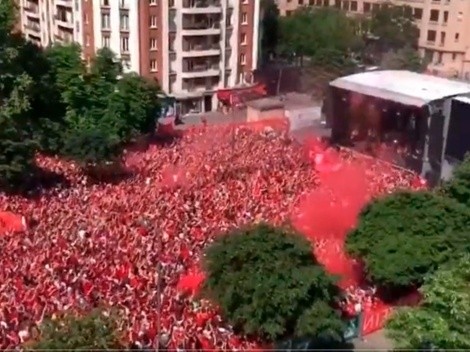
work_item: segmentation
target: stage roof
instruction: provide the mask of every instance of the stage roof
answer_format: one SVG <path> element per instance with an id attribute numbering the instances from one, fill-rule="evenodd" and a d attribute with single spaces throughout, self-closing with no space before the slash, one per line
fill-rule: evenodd
<path id="1" fill-rule="evenodd" d="M 408 71 L 392 70 L 385 70 L 383 71 L 373 71 L 360 73 L 342 77 L 330 82 L 330 86 L 378 98 L 397 102 L 402 104 L 421 107 L 429 102 L 446 98 L 470 93 L 470 84 L 462 82 L 429 75 L 416 73 Z"/>

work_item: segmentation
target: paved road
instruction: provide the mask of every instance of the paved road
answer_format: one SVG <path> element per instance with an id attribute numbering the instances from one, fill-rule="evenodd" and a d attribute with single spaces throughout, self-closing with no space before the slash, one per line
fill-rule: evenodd
<path id="1" fill-rule="evenodd" d="M 385 336 L 385 330 L 381 330 L 367 336 L 363 340 L 359 339 L 355 339 L 353 342 L 355 347 L 355 351 L 366 350 L 382 351 L 386 350 L 389 351 L 393 350 L 394 346 L 392 341 Z"/>

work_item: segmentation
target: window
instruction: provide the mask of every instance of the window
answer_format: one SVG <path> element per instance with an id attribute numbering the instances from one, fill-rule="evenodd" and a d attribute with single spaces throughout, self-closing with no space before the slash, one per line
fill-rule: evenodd
<path id="1" fill-rule="evenodd" d="M 245 65 L 246 63 L 246 56 L 243 52 L 240 56 L 240 63 L 241 65 Z"/>
<path id="2" fill-rule="evenodd" d="M 460 37 L 459 33 L 456 33 L 454 39 L 455 37 L 455 42 L 458 42 L 459 41 L 459 37 Z"/>
<path id="3" fill-rule="evenodd" d="M 448 11 L 444 11 L 443 19 L 443 23 L 446 24 L 448 21 L 449 13 Z"/>
<path id="4" fill-rule="evenodd" d="M 440 35 L 440 44 L 442 47 L 445 43 L 446 38 L 446 34 L 445 32 L 441 32 Z"/>
<path id="5" fill-rule="evenodd" d="M 158 43 L 156 38 L 150 38 L 150 50 L 157 50 L 158 48 L 157 43 L 158 45 Z"/>
<path id="6" fill-rule="evenodd" d="M 156 72 L 157 70 L 157 61 L 155 59 L 151 59 L 153 60 L 150 60 L 150 71 L 152 72 Z"/>
<path id="7" fill-rule="evenodd" d="M 157 0 L 149 0 L 149 5 L 153 6 L 157 5 Z"/>
<path id="8" fill-rule="evenodd" d="M 85 38 L 85 46 L 88 46 L 86 47 L 90 46 L 90 35 L 87 34 Z"/>
<path id="9" fill-rule="evenodd" d="M 241 43 L 242 45 L 246 45 L 247 41 L 247 37 L 245 33 L 242 33 L 241 36 Z"/>
<path id="10" fill-rule="evenodd" d="M 87 13 L 85 13 L 84 16 L 84 22 L 85 24 L 89 24 L 89 18 Z"/>
<path id="11" fill-rule="evenodd" d="M 434 53 L 432 50 L 426 49 L 424 51 L 424 58 L 426 62 L 431 62 L 433 61 Z"/>
<path id="12" fill-rule="evenodd" d="M 248 22 L 248 16 L 246 12 L 243 12 L 242 15 L 242 24 L 247 24 Z"/>
<path id="13" fill-rule="evenodd" d="M 129 30 L 129 15 L 127 14 L 121 14 L 120 19 L 120 29 L 125 31 Z"/>
<path id="14" fill-rule="evenodd" d="M 298 5 L 304 5 L 304 0 L 298 0 Z"/>
<path id="15" fill-rule="evenodd" d="M 101 0 L 101 5 L 107 7 L 111 6 L 110 5 L 110 0 Z"/>
<path id="16" fill-rule="evenodd" d="M 157 28 L 157 16 L 152 16 L 154 15 L 150 16 L 150 27 L 153 28 Z"/>
<path id="17" fill-rule="evenodd" d="M 366 1 L 363 5 L 363 12 L 365 13 L 369 13 L 371 10 L 371 4 L 367 2 Z"/>
<path id="18" fill-rule="evenodd" d="M 121 37 L 121 52 L 129 52 L 129 38 L 127 37 Z"/>
<path id="19" fill-rule="evenodd" d="M 103 36 L 102 39 L 102 46 L 108 48 L 110 48 L 110 37 L 108 36 Z"/>
<path id="20" fill-rule="evenodd" d="M 420 20 L 422 19 L 423 11 L 421 8 L 415 8 L 414 11 L 413 15 L 416 20 Z"/>
<path id="21" fill-rule="evenodd" d="M 457 56 L 456 53 L 452 53 L 452 61 L 455 61 Z"/>
<path id="22" fill-rule="evenodd" d="M 357 12 L 358 10 L 358 5 L 357 1 L 351 1 L 350 10 L 353 12 Z"/>
<path id="23" fill-rule="evenodd" d="M 341 0 L 335 0 L 335 2 L 334 6 L 339 9 L 341 9 Z"/>
<path id="24" fill-rule="evenodd" d="M 286 16 L 288 17 L 292 15 L 293 11 L 289 10 L 286 10 Z"/>
<path id="25" fill-rule="evenodd" d="M 120 8 L 125 8 L 129 7 L 127 5 L 127 0 L 120 0 Z"/>
<path id="26" fill-rule="evenodd" d="M 110 15 L 108 14 L 102 14 L 101 17 L 101 23 L 102 29 L 109 29 L 110 27 Z"/>
<path id="27" fill-rule="evenodd" d="M 442 52 L 438 52 L 437 55 L 437 59 L 436 63 L 438 64 L 442 64 L 443 54 Z"/>
<path id="28" fill-rule="evenodd" d="M 434 30 L 428 30 L 427 33 L 427 41 L 430 42 L 435 42 L 436 40 L 436 31 Z"/>
<path id="29" fill-rule="evenodd" d="M 430 11 L 430 21 L 433 22 L 438 22 L 439 20 L 439 10 L 436 10 L 434 9 Z"/>

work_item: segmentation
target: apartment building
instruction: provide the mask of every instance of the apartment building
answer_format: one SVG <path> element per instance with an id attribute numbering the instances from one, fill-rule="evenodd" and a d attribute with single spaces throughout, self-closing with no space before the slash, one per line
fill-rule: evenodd
<path id="1" fill-rule="evenodd" d="M 421 54 L 429 60 L 430 64 L 428 68 L 429 72 L 436 75 L 470 80 L 470 0 L 277 0 L 281 15 L 289 15 L 300 6 L 335 6 L 351 13 L 366 14 L 385 3 L 392 3 L 398 5 L 407 5 L 412 7 L 416 23 L 420 29 L 419 47 Z"/>
<path id="2" fill-rule="evenodd" d="M 77 42 L 82 46 L 85 60 L 89 60 L 98 49 L 107 47 L 114 51 L 121 60 L 126 71 L 134 71 L 149 78 L 158 80 L 162 88 L 167 94 L 175 97 L 180 103 L 182 113 L 211 111 L 217 107 L 217 98 L 215 92 L 219 89 L 229 88 L 252 83 L 253 71 L 257 68 L 260 30 L 260 0 L 17 0 L 19 4 L 21 28 L 26 38 L 44 47 L 56 42 Z"/>

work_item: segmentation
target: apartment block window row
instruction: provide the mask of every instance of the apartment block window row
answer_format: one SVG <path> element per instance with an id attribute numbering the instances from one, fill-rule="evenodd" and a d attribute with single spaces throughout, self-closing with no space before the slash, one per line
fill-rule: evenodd
<path id="1" fill-rule="evenodd" d="M 101 28 L 107 30 L 111 29 L 110 28 L 110 14 L 106 13 L 102 13 L 101 16 Z"/>
<path id="2" fill-rule="evenodd" d="M 120 29 L 124 31 L 128 31 L 129 29 L 129 15 L 126 13 L 121 13 L 120 20 Z"/>
<path id="3" fill-rule="evenodd" d="M 157 64 L 157 60 L 153 59 L 151 60 L 150 61 L 150 71 L 153 72 L 157 72 L 158 70 Z"/>
<path id="4" fill-rule="evenodd" d="M 157 50 L 158 48 L 158 42 L 156 38 L 150 38 L 150 46 L 149 44 L 150 50 Z"/>
<path id="5" fill-rule="evenodd" d="M 121 37 L 121 52 L 128 53 L 129 51 L 129 38 L 127 37 Z"/>
<path id="6" fill-rule="evenodd" d="M 102 37 L 102 46 L 106 48 L 110 48 L 111 44 L 110 40 L 110 36 L 105 35 L 105 36 Z"/>
<path id="7" fill-rule="evenodd" d="M 152 28 L 157 28 L 158 25 L 158 21 L 157 16 L 151 15 L 153 16 L 150 16 L 149 22 L 149 26 Z"/>

